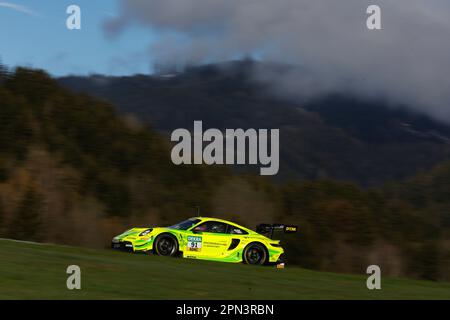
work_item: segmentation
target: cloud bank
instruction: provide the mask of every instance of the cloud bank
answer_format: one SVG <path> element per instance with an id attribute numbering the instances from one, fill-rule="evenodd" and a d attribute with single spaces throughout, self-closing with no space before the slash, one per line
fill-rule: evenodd
<path id="1" fill-rule="evenodd" d="M 115 36 L 133 24 L 156 29 L 161 36 L 151 47 L 152 58 L 158 61 L 191 64 L 232 59 L 239 55 L 253 54 L 265 60 L 292 64 L 300 66 L 287 73 L 279 74 L 259 70 L 255 73 L 260 80 L 270 81 L 278 92 L 287 95 L 306 98 L 328 92 L 347 92 L 367 97 L 384 97 L 395 103 L 403 103 L 443 120 L 450 121 L 450 4 L 443 0 L 349 0 L 343 1 L 324 0 L 120 0 L 120 15 L 105 22 L 104 27 L 107 34 Z M 371 3 L 381 6 L 383 30 L 370 31 L 366 26 L 366 9 Z"/>

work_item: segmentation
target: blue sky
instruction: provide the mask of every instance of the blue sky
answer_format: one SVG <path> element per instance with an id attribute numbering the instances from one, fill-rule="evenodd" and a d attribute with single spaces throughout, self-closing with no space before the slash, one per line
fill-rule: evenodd
<path id="1" fill-rule="evenodd" d="M 151 59 L 149 46 L 157 35 L 148 28 L 129 27 L 124 33 L 113 39 L 107 37 L 102 28 L 102 22 L 118 13 L 117 1 L 105 0 L 76 0 L 68 1 L 62 0 L 46 1 L 16 0 L 6 1 L 0 0 L 0 58 L 2 62 L 10 67 L 21 65 L 44 69 L 53 75 L 100 73 L 104 74 L 123 75 L 138 73 L 149 73 L 151 69 Z M 67 30 L 66 25 L 66 20 L 68 16 L 65 9 L 72 4 L 80 5 L 82 15 L 82 30 Z M 11 4 L 22 6 L 22 8 L 11 8 Z"/>

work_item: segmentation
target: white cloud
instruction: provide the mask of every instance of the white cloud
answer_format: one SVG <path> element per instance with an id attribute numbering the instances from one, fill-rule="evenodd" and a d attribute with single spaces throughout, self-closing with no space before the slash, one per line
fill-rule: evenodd
<path id="1" fill-rule="evenodd" d="M 27 14 L 33 16 L 39 17 L 40 15 L 40 14 L 25 6 L 20 5 L 8 2 L 0 2 L 0 7 L 2 7 L 14 10 L 15 11 Z"/>

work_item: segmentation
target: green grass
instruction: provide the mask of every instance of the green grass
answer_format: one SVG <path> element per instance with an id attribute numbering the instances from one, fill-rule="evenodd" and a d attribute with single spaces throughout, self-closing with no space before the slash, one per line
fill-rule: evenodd
<path id="1" fill-rule="evenodd" d="M 338 274 L 312 271 L 288 266 L 283 270 L 272 267 L 259 267 L 213 262 L 129 254 L 107 250 L 96 250 L 82 248 L 14 242 L 0 239 L 0 299 L 450 299 L 450 283 L 444 283 L 392 278 L 382 278 L 382 289 L 369 291 L 366 287 L 366 276 Z M 66 285 L 67 276 L 66 267 L 73 264 L 81 267 L 82 290 L 67 290 Z"/>

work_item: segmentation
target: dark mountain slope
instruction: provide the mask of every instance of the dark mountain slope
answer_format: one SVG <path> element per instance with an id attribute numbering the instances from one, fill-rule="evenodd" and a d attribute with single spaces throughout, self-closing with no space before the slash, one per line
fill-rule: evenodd
<path id="1" fill-rule="evenodd" d="M 212 65 L 190 68 L 182 73 L 156 76 L 109 77 L 101 76 L 60 78 L 58 82 L 77 92 L 83 92 L 110 101 L 123 113 L 131 113 L 163 132 L 167 133 L 176 128 L 192 128 L 194 120 L 203 120 L 204 128 L 280 128 L 280 169 L 277 180 L 330 178 L 354 181 L 366 185 L 374 185 L 411 176 L 419 171 L 428 169 L 441 161 L 450 159 L 450 127 L 432 120 L 426 116 L 413 113 L 406 108 L 394 108 L 381 101 L 365 101 L 341 95 L 331 95 L 319 98 L 304 104 L 279 99 L 272 95 L 270 87 L 252 80 L 251 71 L 256 62 L 245 61 L 220 65 Z"/>

